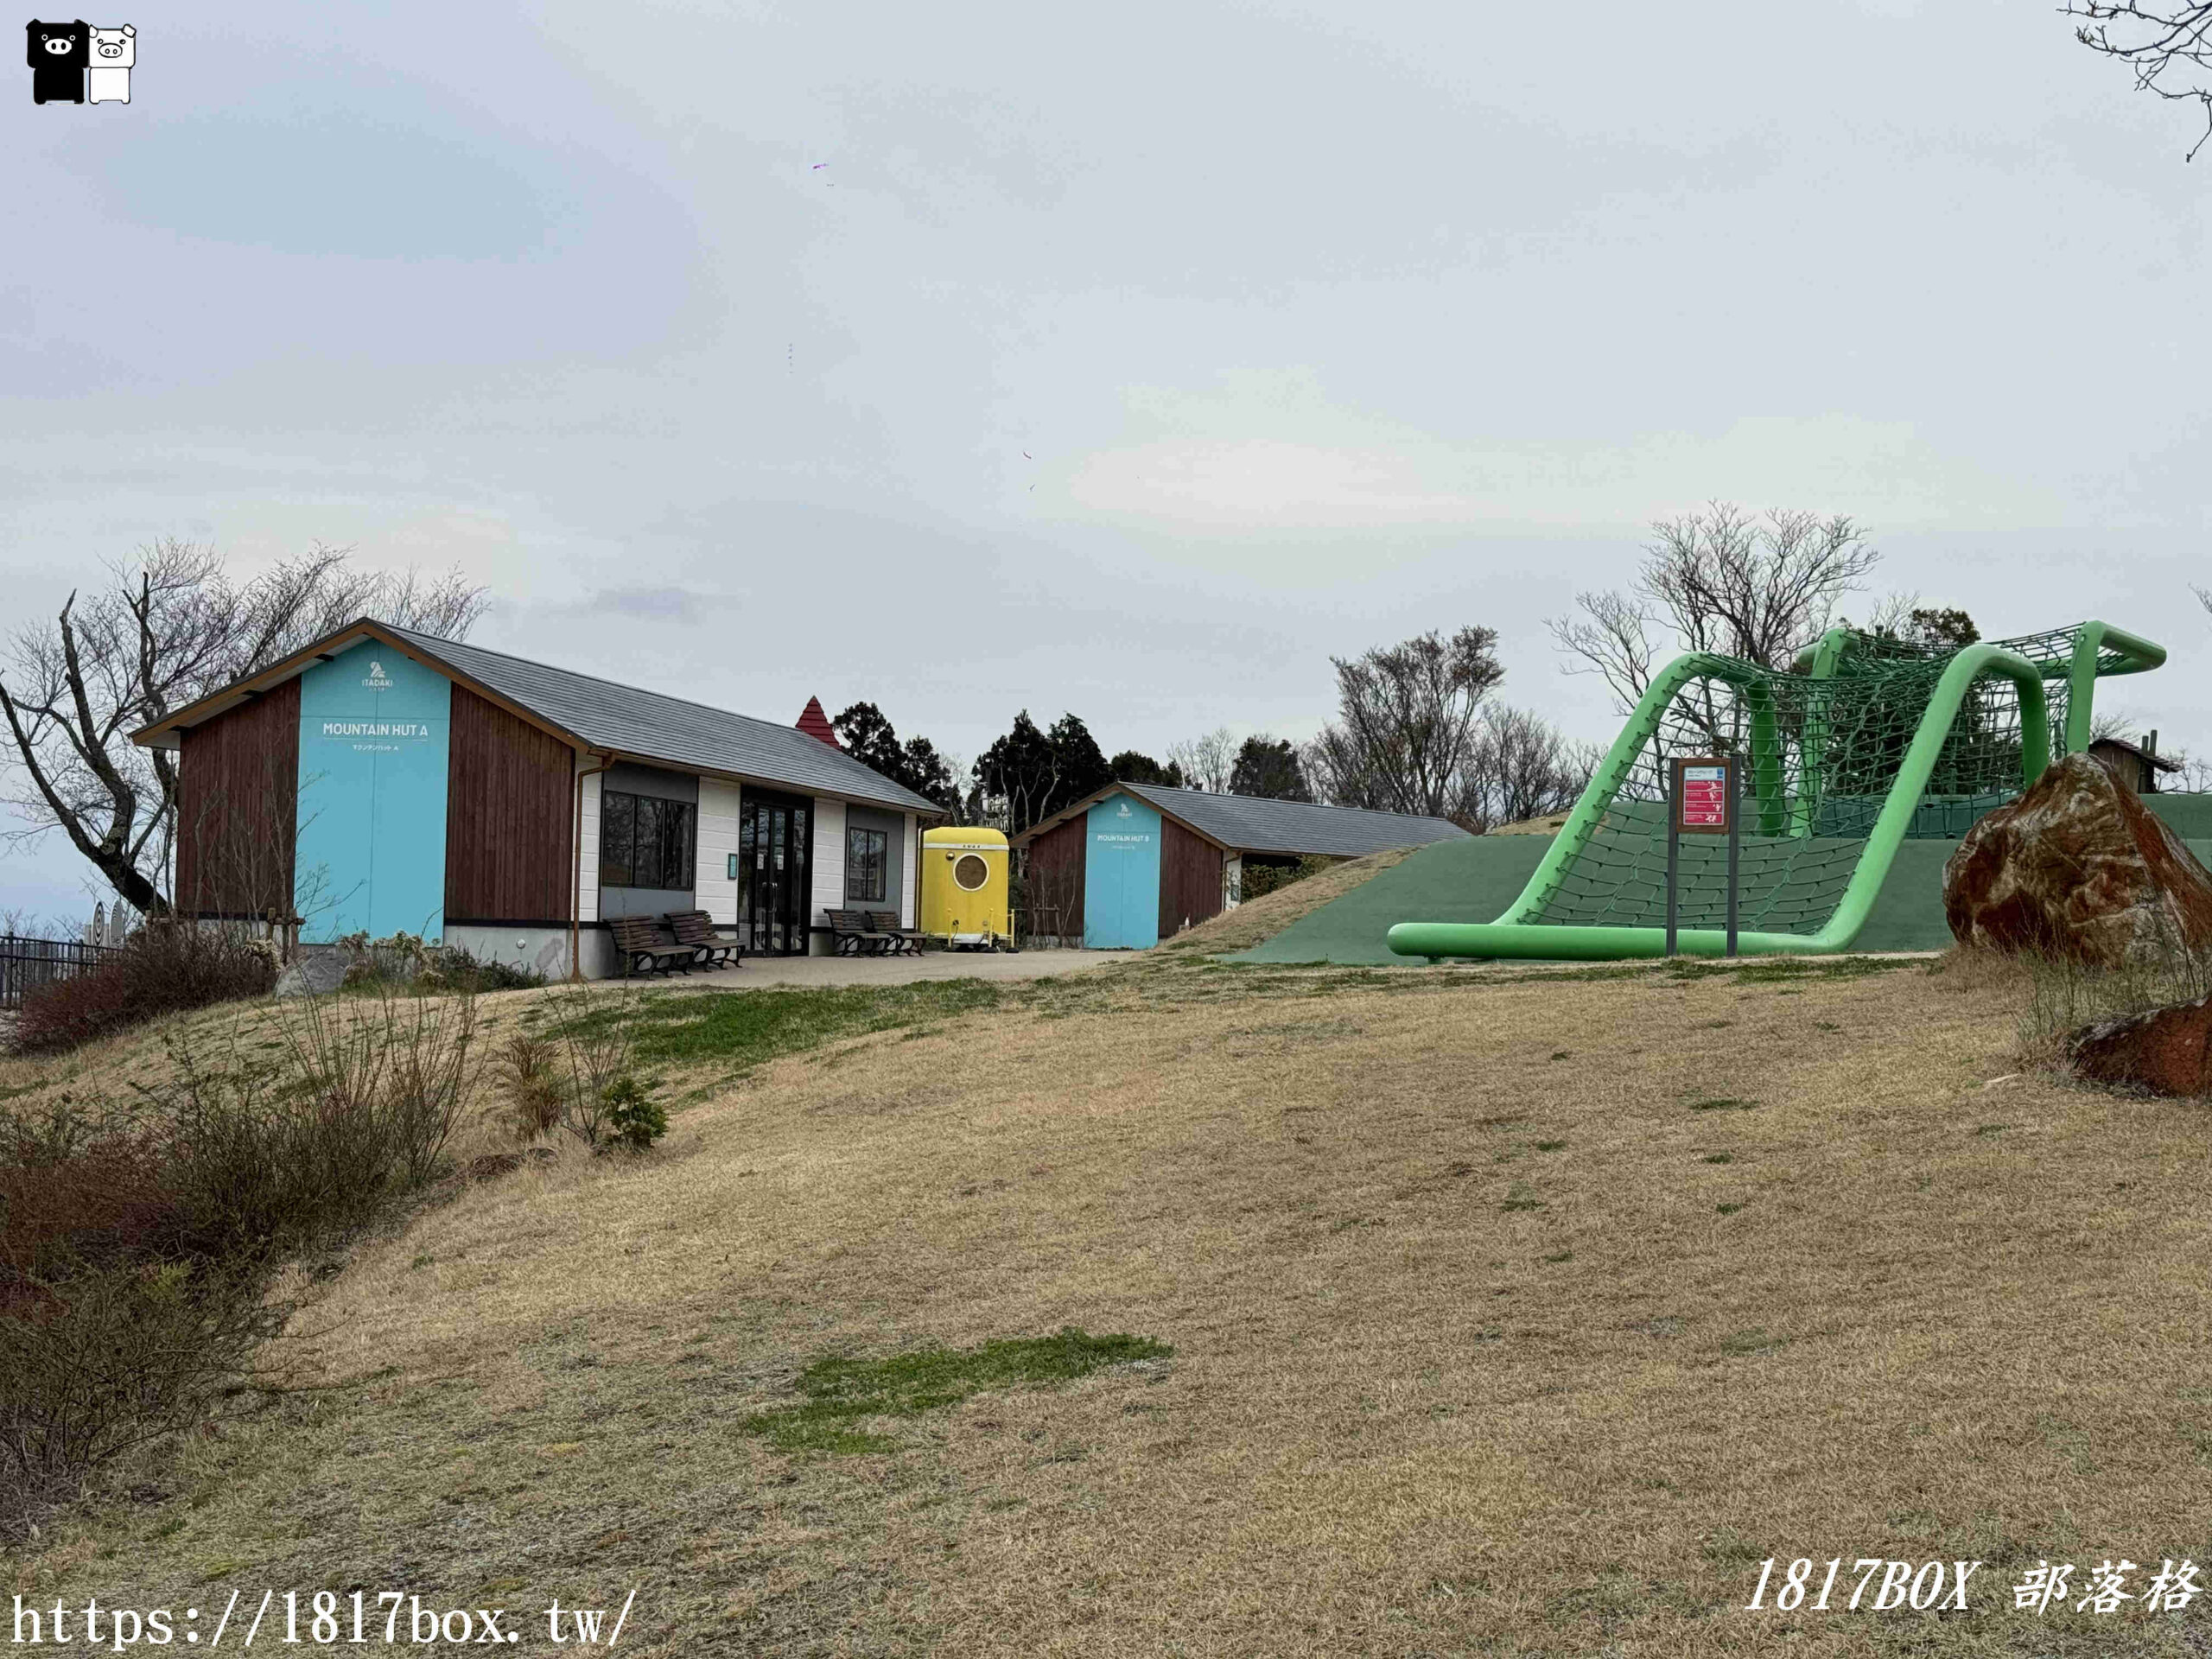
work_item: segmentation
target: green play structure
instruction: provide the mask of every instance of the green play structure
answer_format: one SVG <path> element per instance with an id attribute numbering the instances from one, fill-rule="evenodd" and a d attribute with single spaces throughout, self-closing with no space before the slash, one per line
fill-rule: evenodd
<path id="1" fill-rule="evenodd" d="M 1741 952 L 1812 954 L 1847 950 L 1859 937 L 1902 845 L 1912 840 L 1954 840 L 1986 810 L 2016 798 L 2059 754 L 2088 748 L 2096 679 L 2155 669 L 2165 660 L 2164 648 L 2101 621 L 1962 648 L 1929 646 L 1842 628 L 1830 631 L 1786 673 L 1712 652 L 1682 655 L 1655 677 L 1517 899 L 1492 923 L 1402 922 L 1388 930 L 1389 949 L 1403 957 L 1604 960 L 1661 956 L 1665 949 L 1667 766 L 1672 755 L 1738 755 L 1748 785 L 1742 817 L 1738 893 Z M 1679 952 L 1718 957 L 1726 950 L 1726 849 L 1719 837 L 1683 837 L 1677 883 Z"/>

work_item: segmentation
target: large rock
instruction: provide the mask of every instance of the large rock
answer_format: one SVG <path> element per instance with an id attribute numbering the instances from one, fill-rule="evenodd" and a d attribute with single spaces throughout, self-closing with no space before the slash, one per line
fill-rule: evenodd
<path id="1" fill-rule="evenodd" d="M 2016 802 L 1989 812 L 1967 831 L 1944 868 L 1947 920 L 1959 942 L 2008 951 L 2034 951 L 2097 966 L 2152 958 L 2177 946 L 2212 947 L 2212 876 L 2182 842 L 2100 762 L 2081 753 L 2063 759 Z"/>
<path id="2" fill-rule="evenodd" d="M 338 946 L 302 946 L 293 960 L 280 971 L 273 992 L 278 996 L 324 995 L 338 988 L 344 982 L 353 959 L 348 952 Z"/>
<path id="3" fill-rule="evenodd" d="M 2077 1074 L 2091 1081 L 2138 1086 L 2162 1095 L 2192 1096 L 2212 1092 L 2212 1069 L 2208 1069 L 2208 1049 L 2212 1047 L 2212 996 L 2098 1022 L 2075 1033 L 2068 1040 L 2068 1055 Z"/>

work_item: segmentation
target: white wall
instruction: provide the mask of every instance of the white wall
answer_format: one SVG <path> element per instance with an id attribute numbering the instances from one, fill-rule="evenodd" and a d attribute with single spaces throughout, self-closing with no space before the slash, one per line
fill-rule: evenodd
<path id="1" fill-rule="evenodd" d="M 700 778 L 695 886 L 698 903 L 719 925 L 736 925 L 739 884 L 728 877 L 728 858 L 738 851 L 741 788 L 735 783 Z M 813 798 L 810 924 L 826 927 L 825 910 L 844 907 L 846 804 L 825 798 Z M 595 773 L 582 779 L 581 919 L 587 924 L 599 919 L 599 833 L 602 777 Z M 904 814 L 900 912 L 902 926 L 917 925 L 920 830 L 913 814 Z M 594 969 L 591 942 L 586 941 L 587 974 Z"/>
<path id="2" fill-rule="evenodd" d="M 581 845 L 580 865 L 581 893 L 579 916 L 585 924 L 599 919 L 599 835 L 602 775 L 595 773 L 582 779 L 583 796 L 581 820 Z"/>
<path id="3" fill-rule="evenodd" d="M 729 859 L 738 851 L 740 789 L 734 783 L 701 777 L 699 789 L 695 889 L 697 902 L 718 925 L 734 926 L 737 921 L 738 882 L 728 876 Z"/>
<path id="4" fill-rule="evenodd" d="M 1241 855 L 1231 855 L 1224 861 L 1224 911 L 1237 907 L 1241 901 Z"/>
<path id="5" fill-rule="evenodd" d="M 480 959 L 503 961 L 531 969 L 555 982 L 569 977 L 569 935 L 566 928 L 492 928 L 467 925 L 447 929 L 446 942 L 463 947 Z M 610 935 L 588 928 L 580 933 L 584 978 L 607 978 L 618 969 Z"/>
<path id="6" fill-rule="evenodd" d="M 910 929 L 917 927 L 919 835 L 914 814 L 904 814 L 904 829 L 901 883 L 900 926 Z"/>
<path id="7" fill-rule="evenodd" d="M 815 797 L 813 803 L 813 841 L 811 877 L 813 909 L 809 919 L 816 925 L 827 925 L 826 909 L 844 908 L 845 842 L 846 823 L 845 804 L 841 801 Z"/>

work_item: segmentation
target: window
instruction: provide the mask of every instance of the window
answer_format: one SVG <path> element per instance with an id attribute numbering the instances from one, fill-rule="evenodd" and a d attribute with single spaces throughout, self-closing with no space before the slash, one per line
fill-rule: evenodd
<path id="1" fill-rule="evenodd" d="M 600 880 L 602 886 L 689 892 L 694 886 L 693 861 L 696 841 L 695 808 L 690 803 L 610 791 L 601 798 Z"/>
<path id="2" fill-rule="evenodd" d="M 988 866 L 982 858 L 972 853 L 963 854 L 954 865 L 953 876 L 957 884 L 963 890 L 975 891 L 983 887 L 989 875 Z"/>
<path id="3" fill-rule="evenodd" d="M 887 834 L 882 830 L 849 827 L 847 837 L 846 892 L 847 901 L 886 902 L 887 898 Z"/>

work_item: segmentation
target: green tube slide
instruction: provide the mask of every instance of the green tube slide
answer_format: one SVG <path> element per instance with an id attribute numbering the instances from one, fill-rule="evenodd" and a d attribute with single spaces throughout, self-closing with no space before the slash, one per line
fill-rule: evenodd
<path id="1" fill-rule="evenodd" d="M 2162 665 L 2167 656 L 2163 647 L 2100 621 L 2089 621 L 2076 630 L 2067 668 L 2069 695 L 2064 742 L 2066 753 L 2083 753 L 2088 747 L 2093 715 L 2094 684 L 2097 677 L 2146 671 Z M 2108 649 L 2117 653 L 2117 662 L 2100 668 L 2102 653 Z"/>
<path id="2" fill-rule="evenodd" d="M 1760 834 L 1812 835 L 1811 804 L 1825 728 L 1810 734 L 1806 769 L 1815 779 L 1790 811 L 1782 798 L 1771 674 L 1756 664 L 1706 652 L 1677 658 L 1650 685 L 1586 787 L 1571 816 L 1515 905 L 1489 924 L 1400 923 L 1387 932 L 1389 949 L 1404 957 L 1600 960 L 1657 957 L 1665 953 L 1664 931 L 1656 926 L 1539 923 L 1547 904 L 1571 874 L 1679 692 L 1698 678 L 1719 679 L 1742 690 L 1748 714 L 1754 823 Z M 2038 662 L 2004 644 L 1980 643 L 1956 652 L 1936 681 L 1848 880 L 1825 925 L 1812 933 L 1742 931 L 1738 945 L 1743 954 L 1822 954 L 1846 950 L 1859 932 L 1927 791 L 1952 728 L 1976 681 L 2007 679 L 2018 691 L 2021 787 L 2036 782 L 2049 764 L 2051 733 L 2044 678 L 2067 676 L 2071 691 L 2066 743 L 2086 747 L 2090 686 L 2104 652 L 2119 654 L 2103 673 L 2141 671 L 2164 661 L 2162 649 L 2101 623 L 2091 623 L 2075 632 L 2070 656 Z M 1721 929 L 1685 927 L 1676 935 L 1679 953 L 1718 957 L 1726 950 Z M 1823 639 L 1809 677 L 1827 680 L 1849 672 L 1842 638 Z"/>

